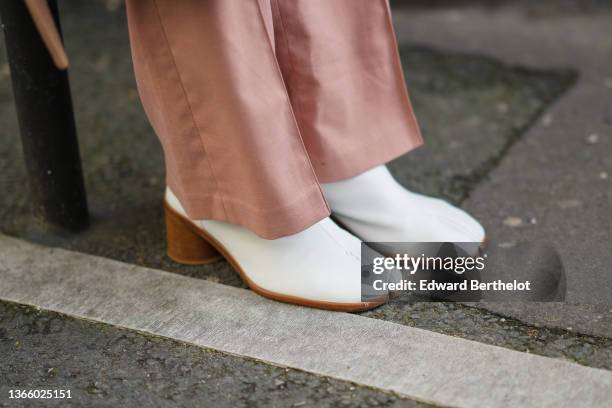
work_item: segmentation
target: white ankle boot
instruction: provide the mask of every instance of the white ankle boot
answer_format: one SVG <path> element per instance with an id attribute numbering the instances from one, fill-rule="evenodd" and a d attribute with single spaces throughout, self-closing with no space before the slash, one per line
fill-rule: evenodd
<path id="1" fill-rule="evenodd" d="M 483 242 L 485 238 L 484 229 L 474 218 L 462 210 L 451 205 L 444 201 L 411 192 L 396 182 L 386 167 L 382 165 L 349 179 L 321 185 L 335 219 L 363 241 L 372 242 Z"/>
<path id="2" fill-rule="evenodd" d="M 224 256 L 252 290 L 264 296 L 285 302 L 327 309 L 349 311 L 367 310 L 388 301 L 387 294 L 372 293 L 373 297 L 367 301 L 362 301 L 361 269 L 361 241 L 335 224 L 329 217 L 298 233 L 273 240 L 263 239 L 243 227 L 223 222 L 210 220 L 190 220 L 176 196 L 167 188 L 165 199 L 166 219 L 169 257 L 178 262 L 189 264 L 204 264 Z"/>

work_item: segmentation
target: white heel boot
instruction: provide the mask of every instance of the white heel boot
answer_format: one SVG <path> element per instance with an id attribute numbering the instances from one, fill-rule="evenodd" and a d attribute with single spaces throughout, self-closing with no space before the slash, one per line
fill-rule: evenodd
<path id="1" fill-rule="evenodd" d="M 386 167 L 382 165 L 349 179 L 321 185 L 333 212 L 333 217 L 363 241 L 370 242 L 475 242 L 482 243 L 485 238 L 485 232 L 482 226 L 470 215 L 440 199 L 436 199 L 408 191 L 394 179 Z"/>
<path id="2" fill-rule="evenodd" d="M 387 293 L 373 293 L 367 301 L 362 301 L 361 266 L 361 241 L 335 224 L 330 218 L 323 219 L 305 230 L 292 235 L 273 240 L 263 239 L 243 227 L 223 222 L 210 220 L 190 220 L 176 196 L 167 188 L 165 199 L 166 220 L 169 256 L 177 262 L 189 264 L 204 264 L 224 256 L 252 290 L 264 296 L 285 302 L 332 310 L 357 311 L 370 309 L 388 301 Z"/>

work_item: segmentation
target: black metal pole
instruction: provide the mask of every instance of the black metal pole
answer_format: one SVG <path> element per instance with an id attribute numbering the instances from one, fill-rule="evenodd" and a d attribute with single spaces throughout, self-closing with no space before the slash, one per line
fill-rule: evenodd
<path id="1" fill-rule="evenodd" d="M 89 215 L 88 211 L 67 72 L 58 70 L 55 66 L 22 0 L 0 0 L 0 10 L 16 105 L 25 162 L 28 171 L 34 214 L 48 225 L 74 232 L 80 231 L 89 227 Z M 59 22 L 56 0 L 50 0 L 49 4 L 58 26 Z"/>

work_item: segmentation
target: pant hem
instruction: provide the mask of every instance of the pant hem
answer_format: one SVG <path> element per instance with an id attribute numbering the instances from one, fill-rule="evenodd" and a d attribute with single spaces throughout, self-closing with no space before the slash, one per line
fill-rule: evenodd
<path id="1" fill-rule="evenodd" d="M 285 206 L 268 209 L 256 209 L 236 201 L 226 200 L 217 195 L 190 197 L 186 199 L 178 198 L 184 206 L 189 218 L 196 220 L 214 220 L 239 225 L 250 230 L 262 238 L 271 240 L 301 232 L 314 224 L 330 215 L 330 211 L 320 189 L 318 184 L 295 202 Z M 171 190 L 176 191 L 170 186 Z"/>
<path id="2" fill-rule="evenodd" d="M 375 167 L 389 162 L 421 146 L 424 142 L 417 128 L 414 138 L 407 138 L 406 143 L 402 147 L 398 146 L 386 152 L 369 156 L 362 155 L 357 161 L 351 154 L 347 154 L 345 159 L 332 160 L 333 166 L 315 166 L 317 176 L 320 183 L 327 183 L 336 182 L 356 176 L 369 170 Z M 367 146 L 360 146 L 357 150 L 364 152 L 370 151 Z"/>

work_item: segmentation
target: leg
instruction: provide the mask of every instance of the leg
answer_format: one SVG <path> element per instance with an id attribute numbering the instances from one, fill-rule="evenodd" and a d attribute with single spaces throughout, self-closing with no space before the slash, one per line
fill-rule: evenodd
<path id="1" fill-rule="evenodd" d="M 180 200 L 192 219 L 215 219 L 245 226 L 264 238 L 270 239 L 300 231 L 329 215 L 329 211 L 304 147 L 275 57 L 270 5 L 262 0 L 182 0 L 178 2 L 168 0 L 132 1 L 126 2 L 135 72 L 142 101 L 150 121 L 163 145 L 167 170 L 167 184 Z"/>
<path id="2" fill-rule="evenodd" d="M 482 242 L 485 233 L 479 223 L 461 210 L 442 201 L 410 192 L 396 182 L 383 164 L 421 144 L 421 136 L 408 97 L 400 63 L 387 0 L 272 0 L 277 55 L 306 147 L 335 218 L 364 241 L 393 242 L 411 241 L 422 242 Z"/>
<path id="3" fill-rule="evenodd" d="M 252 289 L 265 296 L 292 303 L 341 310 L 360 310 L 374 307 L 386 301 L 387 291 L 376 292 L 365 300 L 361 284 L 360 241 L 330 220 L 328 208 L 301 138 L 275 55 L 272 10 L 267 0 L 150 0 L 146 1 L 130 0 L 127 4 L 134 65 L 142 101 L 152 124 L 164 147 L 167 171 L 166 212 L 169 254 L 173 259 L 185 263 L 204 263 L 222 254 L 240 274 Z"/>
<path id="4" fill-rule="evenodd" d="M 398 54 L 387 0 L 272 0 L 277 55 L 305 145 L 320 182 L 330 182 L 345 179 L 356 175 L 408 152 L 422 143 L 420 132 L 408 97 Z"/>

